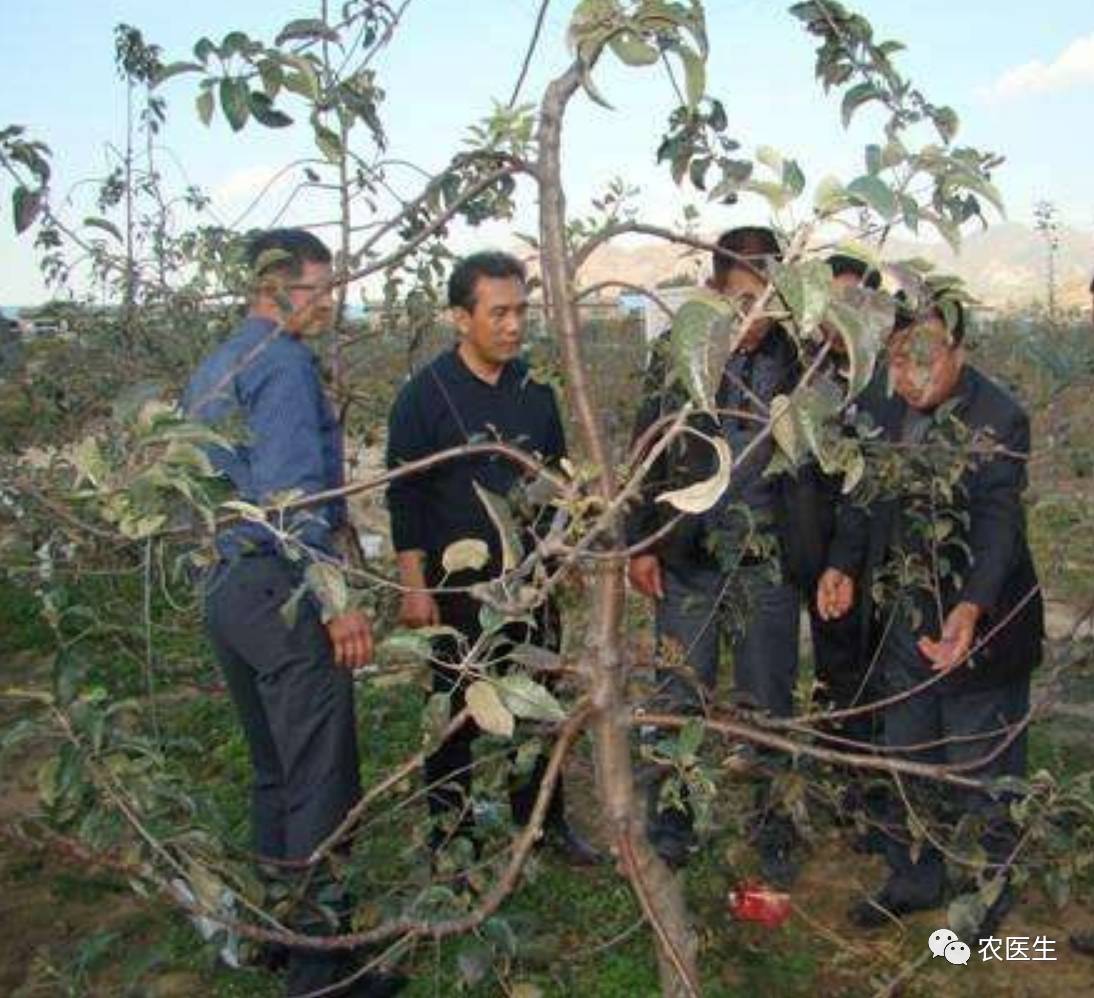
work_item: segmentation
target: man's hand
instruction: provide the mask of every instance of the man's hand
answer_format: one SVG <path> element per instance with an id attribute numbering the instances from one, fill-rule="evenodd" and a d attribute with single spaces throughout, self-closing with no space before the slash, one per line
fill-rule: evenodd
<path id="1" fill-rule="evenodd" d="M 919 640 L 918 645 L 920 652 L 929 660 L 931 669 L 937 672 L 947 671 L 965 662 L 974 639 L 976 625 L 982 612 L 981 607 L 969 602 L 960 602 L 952 609 L 945 620 L 940 638 L 936 641 L 925 637 Z"/>
<path id="2" fill-rule="evenodd" d="M 403 593 L 400 609 L 399 620 L 404 626 L 413 629 L 439 625 L 441 621 L 438 605 L 432 595 L 428 592 L 412 591 Z"/>
<path id="3" fill-rule="evenodd" d="M 369 618 L 361 611 L 352 611 L 333 618 L 325 624 L 333 647 L 336 664 L 340 667 L 351 669 L 362 667 L 370 662 L 373 654 L 373 639 Z"/>
<path id="4" fill-rule="evenodd" d="M 648 554 L 641 554 L 630 558 L 628 565 L 628 578 L 632 586 L 639 592 L 651 599 L 660 600 L 664 598 L 663 579 L 659 560 L 656 555 Z"/>
<path id="5" fill-rule="evenodd" d="M 855 596 L 853 579 L 838 569 L 830 567 L 824 571 L 818 583 L 816 600 L 818 612 L 822 620 L 826 621 L 841 618 L 850 610 Z"/>

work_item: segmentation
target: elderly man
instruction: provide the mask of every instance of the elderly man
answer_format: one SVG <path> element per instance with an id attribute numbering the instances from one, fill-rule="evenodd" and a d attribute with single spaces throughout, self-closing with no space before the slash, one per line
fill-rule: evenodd
<path id="1" fill-rule="evenodd" d="M 899 447 L 907 460 L 906 474 L 895 494 L 883 495 L 868 507 L 845 510 L 817 591 L 818 612 L 825 620 L 840 617 L 851 607 L 856 583 L 891 588 L 895 599 L 881 651 L 881 668 L 890 693 L 906 695 L 884 710 L 885 740 L 896 758 L 962 766 L 963 775 L 983 780 L 1024 774 L 1030 673 L 1040 660 L 1044 613 L 1026 535 L 1021 499 L 1030 444 L 1029 421 L 1023 409 L 1006 392 L 966 362 L 964 311 L 959 300 L 937 299 L 925 313 L 901 321 L 890 348 L 890 377 L 896 393 L 876 406 L 882 446 Z M 931 840 L 911 843 L 903 810 L 895 803 L 885 849 L 890 875 L 878 893 L 853 906 L 849 917 L 860 927 L 879 926 L 897 915 L 938 906 L 943 902 L 945 871 L 942 854 Z M 1005 875 L 1016 837 L 1004 803 L 984 792 L 902 781 L 900 798 L 913 800 L 927 819 L 970 813 L 981 825 L 980 841 L 988 858 L 987 873 L 1001 878 L 1001 894 L 981 920 L 981 933 L 991 932 L 1013 902 Z"/>

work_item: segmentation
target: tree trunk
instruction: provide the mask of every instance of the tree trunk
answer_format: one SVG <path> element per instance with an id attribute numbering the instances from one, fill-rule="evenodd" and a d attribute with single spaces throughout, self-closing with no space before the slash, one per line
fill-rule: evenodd
<path id="1" fill-rule="evenodd" d="M 624 697 L 621 640 L 624 605 L 624 568 L 622 559 L 599 563 L 593 586 L 593 612 L 587 640 L 584 672 L 594 706 L 593 728 L 598 792 L 621 868 L 629 877 L 656 938 L 663 993 L 669 996 L 698 994 L 695 939 L 679 882 L 650 847 L 645 836 L 643 808 L 636 799 L 629 721 Z M 538 176 L 539 180 L 541 264 L 547 317 L 560 341 L 568 397 L 585 456 L 601 470 L 595 487 L 606 505 L 614 499 L 616 489 L 602 425 L 592 405 L 586 367 L 582 360 L 579 321 L 573 292 L 571 267 L 565 237 L 565 199 L 561 176 L 561 133 L 565 107 L 580 83 L 576 64 L 548 86 L 540 111 Z"/>

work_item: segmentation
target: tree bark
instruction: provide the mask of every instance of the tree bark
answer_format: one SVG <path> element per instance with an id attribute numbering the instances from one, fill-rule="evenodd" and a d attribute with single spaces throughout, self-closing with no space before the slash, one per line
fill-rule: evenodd
<path id="1" fill-rule="evenodd" d="M 624 561 L 619 557 L 597 563 L 583 672 L 595 711 L 592 718 L 598 794 L 621 868 L 629 878 L 656 939 L 663 994 L 670 996 L 699 994 L 695 936 L 685 904 L 681 885 L 652 849 L 645 836 L 644 811 L 636 797 L 628 715 L 624 697 L 621 640 L 624 605 Z M 579 87 L 580 73 L 576 63 L 548 86 L 541 105 L 538 137 L 541 267 L 547 319 L 560 343 L 568 398 L 584 455 L 600 470 L 594 486 L 606 506 L 611 504 L 616 488 L 602 425 L 592 404 L 587 368 L 582 359 L 580 327 L 565 232 L 566 208 L 561 172 L 562 124 L 567 103 Z"/>

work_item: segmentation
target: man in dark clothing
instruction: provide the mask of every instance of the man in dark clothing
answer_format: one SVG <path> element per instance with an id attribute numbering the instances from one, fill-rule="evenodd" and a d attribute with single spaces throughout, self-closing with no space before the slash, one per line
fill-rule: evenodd
<path id="1" fill-rule="evenodd" d="M 812 466 L 802 472 L 811 475 L 814 488 L 810 494 L 803 489 L 803 499 L 813 507 L 819 544 L 803 556 L 799 579 L 809 612 L 815 675 L 814 702 L 818 708 L 842 709 L 874 701 L 879 685 L 873 676 L 871 630 L 867 601 L 857 598 L 847 613 L 836 619 L 825 619 L 820 615 L 814 596 L 819 578 L 828 564 L 828 550 L 835 535 L 836 511 L 842 492 L 843 476 L 827 476 Z M 834 293 L 839 294 L 843 289 L 864 288 L 873 292 L 880 288 L 881 274 L 858 258 L 836 254 L 827 260 L 833 274 Z M 866 743 L 873 743 L 878 735 L 873 713 L 850 718 L 839 725 L 840 735 Z M 829 337 L 831 363 L 829 373 L 843 392 L 847 383 L 842 370 L 847 360 L 847 349 L 842 337 L 833 332 Z M 843 411 L 844 432 L 851 433 L 858 412 L 878 389 L 876 381 Z"/>
<path id="2" fill-rule="evenodd" d="M 281 611 L 302 584 L 307 565 L 316 560 L 337 560 L 332 534 L 345 523 L 345 504 L 340 499 L 285 516 L 283 537 L 257 522 L 240 522 L 221 531 L 215 541 L 220 560 L 206 580 L 206 625 L 246 736 L 253 766 L 252 821 L 258 855 L 273 862 L 303 860 L 332 832 L 360 795 L 351 670 L 370 661 L 373 648 L 369 621 L 363 612 L 322 605 L 312 594 L 300 601 L 291 624 Z M 341 431 L 322 389 L 315 355 L 304 341 L 329 327 L 332 312 L 330 252 L 316 237 L 302 230 L 273 230 L 256 237 L 248 251 L 255 283 L 248 314 L 236 332 L 201 363 L 186 389 L 182 405 L 191 417 L 218 426 L 238 421 L 246 432 L 246 441 L 210 452 L 213 466 L 230 480 L 242 500 L 262 506 L 291 489 L 308 495 L 343 485 Z M 342 954 L 301 950 L 289 955 L 287 994 L 301 995 L 334 985 L 352 970 Z M 391 995 L 398 987 L 396 980 L 369 974 L 349 988 L 328 994 Z M 344 928 L 310 914 L 297 917 L 301 931 L 324 934 Z"/>
<path id="3" fill-rule="evenodd" d="M 789 716 L 798 666 L 799 596 L 791 575 L 798 527 L 789 514 L 792 483 L 784 476 L 764 476 L 774 445 L 769 438 L 754 446 L 748 458 L 734 466 L 730 487 L 717 508 L 704 516 L 687 516 L 652 550 L 632 557 L 627 571 L 632 587 L 655 601 L 655 622 L 660 656 L 673 658 L 672 646 L 679 650 L 697 683 L 668 671 L 659 676 L 662 699 L 670 710 L 695 710 L 714 691 L 723 635 L 729 637 L 734 658 L 734 698 L 741 704 L 778 716 Z M 755 403 L 769 404 L 775 395 L 793 392 L 801 373 L 796 350 L 787 331 L 763 317 L 746 329 L 736 352 L 726 361 L 716 396 L 717 420 L 706 415 L 695 418 L 695 428 L 708 435 L 725 435 L 735 458 L 750 446 L 764 420 Z M 764 291 L 769 262 L 779 258 L 779 246 L 771 230 L 746 226 L 726 232 L 718 241 L 710 288 L 733 298 L 743 316 Z M 710 476 L 711 446 L 687 434 L 652 466 L 639 502 L 627 517 L 628 544 L 636 545 L 659 529 L 668 513 L 654 502 L 658 492 Z M 787 883 L 796 872 L 789 853 L 795 836 L 788 817 L 769 811 L 766 792 L 760 794 L 763 813 L 754 829 L 764 875 L 772 881 Z M 671 863 L 681 863 L 693 842 L 690 814 L 659 806 L 659 784 L 651 788 L 649 833 L 654 846 Z M 646 395 L 636 421 L 634 439 L 640 438 L 659 418 L 678 409 L 685 398 L 668 380 L 662 349 L 656 347 L 647 376 Z M 728 605 L 738 612 L 734 627 L 724 628 Z"/>
<path id="4" fill-rule="evenodd" d="M 519 356 L 527 308 L 526 274 L 518 259 L 489 251 L 460 260 L 449 280 L 449 302 L 460 340 L 417 373 L 399 392 L 389 422 L 387 465 L 392 469 L 483 437 L 509 442 L 551 463 L 565 456 L 565 439 L 553 390 L 535 380 Z M 498 533 L 475 487 L 505 498 L 522 477 L 521 469 L 499 453 L 446 460 L 423 473 L 398 478 L 389 485 L 388 501 L 403 593 L 400 618 L 411 629 L 448 624 L 472 645 L 481 634 L 479 601 L 462 589 L 498 576 L 503 568 L 503 552 Z M 436 821 L 430 840 L 436 849 L 453 830 L 469 830 L 474 821 L 470 809 L 472 743 L 479 729 L 470 721 L 427 757 L 425 768 L 430 813 Z M 461 660 L 457 641 L 442 637 L 434 642 L 433 692 L 452 694 L 452 713 L 463 707 L 465 677 L 456 666 Z M 556 787 L 545 825 L 548 840 L 579 862 L 593 861 L 596 855 L 570 828 L 565 820 L 561 784 Z M 468 538 L 486 543 L 490 556 L 483 567 L 446 573 L 441 560 L 448 545 Z M 557 616 L 549 605 L 541 609 L 535 632 L 523 625 L 510 625 L 503 634 L 514 644 L 530 641 L 558 649 Z M 514 822 L 527 824 L 547 760 L 541 754 L 530 777 L 510 793 Z"/>
<path id="5" fill-rule="evenodd" d="M 1028 545 L 1020 495 L 1027 481 L 1025 460 L 1030 448 L 1029 420 L 1020 405 L 995 384 L 964 361 L 964 312 L 959 302 L 948 299 L 896 332 L 890 348 L 890 376 L 896 394 L 879 402 L 875 414 L 883 445 L 896 445 L 909 456 L 905 478 L 867 507 L 842 508 L 836 537 L 817 591 L 818 613 L 829 620 L 848 611 L 857 586 L 888 586 L 896 591 L 879 657 L 888 693 L 903 694 L 934 678 L 934 683 L 885 709 L 885 744 L 897 750 L 917 745 L 934 747 L 898 752 L 895 757 L 964 766 L 963 774 L 985 780 L 1024 773 L 1030 673 L 1040 660 L 1044 612 Z M 891 916 L 938 906 L 943 900 L 945 870 L 942 855 L 929 840 L 919 844 L 918 854 L 909 841 L 904 811 L 895 800 L 885 848 L 890 874 L 880 892 L 853 907 L 850 918 L 862 927 L 884 924 Z M 930 817 L 970 814 L 983 825 L 979 841 L 987 854 L 988 872 L 1006 878 L 1007 864 L 1016 840 L 1004 797 L 901 779 L 903 793 Z M 981 922 L 980 933 L 992 931 L 1012 902 L 1007 885 Z"/>

